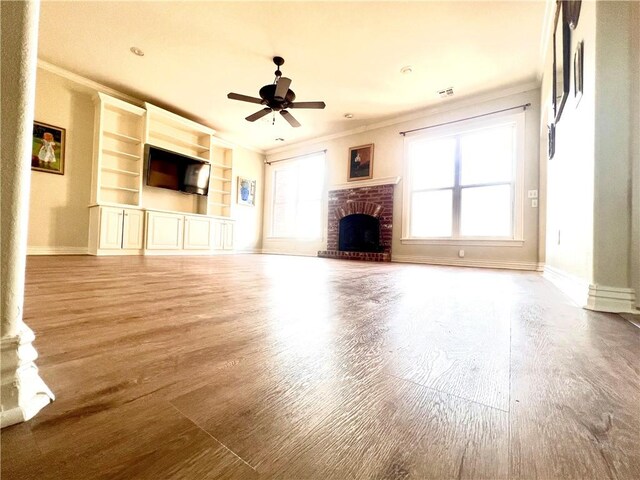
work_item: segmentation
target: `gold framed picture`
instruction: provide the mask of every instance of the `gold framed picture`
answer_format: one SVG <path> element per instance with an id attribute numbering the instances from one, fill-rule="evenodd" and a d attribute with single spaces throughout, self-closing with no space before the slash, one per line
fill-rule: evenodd
<path id="1" fill-rule="evenodd" d="M 32 170 L 63 175 L 64 171 L 65 135 L 65 129 L 39 122 L 34 121 L 32 141 L 32 149 L 31 166 Z"/>
<path id="2" fill-rule="evenodd" d="M 373 175 L 373 162 L 374 144 L 369 144 L 356 147 L 351 147 L 349 150 L 349 158 L 348 181 L 371 179 Z"/>

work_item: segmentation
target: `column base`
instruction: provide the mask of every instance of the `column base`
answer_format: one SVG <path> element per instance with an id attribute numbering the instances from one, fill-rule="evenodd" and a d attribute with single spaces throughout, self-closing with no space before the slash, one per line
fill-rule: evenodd
<path id="1" fill-rule="evenodd" d="M 590 310 L 614 313 L 640 313 L 635 307 L 635 293 L 633 289 L 627 288 L 612 287 L 593 284 L 589 286 L 589 293 L 586 308 Z"/>
<path id="2" fill-rule="evenodd" d="M 38 355 L 32 343 L 35 338 L 33 331 L 23 322 L 20 333 L 13 337 L 5 337 L 0 340 L 1 364 L 1 380 L 0 391 L 1 395 L 0 428 L 26 421 L 32 418 L 44 407 L 55 400 L 55 396 L 40 377 L 36 366 L 34 362 Z"/>

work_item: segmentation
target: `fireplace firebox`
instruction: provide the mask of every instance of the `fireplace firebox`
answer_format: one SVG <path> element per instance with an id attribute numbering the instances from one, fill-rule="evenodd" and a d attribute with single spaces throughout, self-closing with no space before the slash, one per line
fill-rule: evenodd
<path id="1" fill-rule="evenodd" d="M 352 214 L 341 218 L 339 224 L 339 243 L 338 250 L 343 251 L 368 252 L 380 252 L 383 250 L 380 245 L 380 223 L 378 218 L 364 214 Z"/>

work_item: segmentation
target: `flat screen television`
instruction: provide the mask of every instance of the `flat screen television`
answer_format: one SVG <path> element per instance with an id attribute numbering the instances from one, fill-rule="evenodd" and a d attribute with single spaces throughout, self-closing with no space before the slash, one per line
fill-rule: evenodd
<path id="1" fill-rule="evenodd" d="M 169 151 L 146 143 L 145 148 L 145 156 L 147 169 L 146 184 L 153 187 L 168 189 L 190 194 L 208 195 L 208 191 L 211 166 L 206 161 Z"/>

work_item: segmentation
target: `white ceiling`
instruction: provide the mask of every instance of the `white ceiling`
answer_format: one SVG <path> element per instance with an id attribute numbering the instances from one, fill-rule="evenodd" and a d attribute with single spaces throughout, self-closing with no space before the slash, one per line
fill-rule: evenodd
<path id="1" fill-rule="evenodd" d="M 452 86 L 458 98 L 536 80 L 539 67 L 545 0 L 530 1 L 412 2 L 109 2 L 43 2 L 41 7 L 39 57 L 48 62 L 131 95 L 188 116 L 217 130 L 223 137 L 266 150 L 283 144 L 274 140 L 282 136 L 286 144 L 350 129 L 446 101 L 438 97 L 437 91 Z M 252 124 L 243 119 L 262 106 L 226 99 L 228 91 L 257 97 L 259 88 L 274 81 L 272 56 L 284 56 L 283 75 L 293 80 L 291 87 L 299 101 L 326 101 L 325 110 L 292 110 L 303 126 L 294 130 L 278 115 L 274 126 L 270 115 Z M 138 57 L 128 51 L 132 45 L 143 49 L 145 57 Z M 404 76 L 399 69 L 410 64 L 414 72 Z M 347 111 L 355 116 L 350 120 L 343 118 Z"/>

